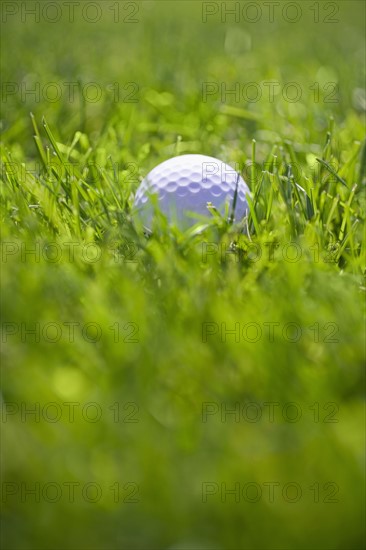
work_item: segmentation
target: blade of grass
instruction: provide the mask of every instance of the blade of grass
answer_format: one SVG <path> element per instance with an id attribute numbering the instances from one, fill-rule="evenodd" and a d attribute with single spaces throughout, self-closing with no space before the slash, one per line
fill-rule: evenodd
<path id="1" fill-rule="evenodd" d="M 317 158 L 316 157 L 317 162 L 318 162 L 327 169 L 329 173 L 333 175 L 340 183 L 346 187 L 348 187 L 348 186 L 344 179 L 340 177 L 334 169 L 325 161 L 321 159 Z"/>

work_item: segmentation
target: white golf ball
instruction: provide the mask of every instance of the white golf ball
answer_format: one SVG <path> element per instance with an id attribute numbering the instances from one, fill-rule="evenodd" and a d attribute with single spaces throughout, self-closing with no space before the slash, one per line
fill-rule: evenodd
<path id="1" fill-rule="evenodd" d="M 240 222 L 248 212 L 248 204 L 246 198 L 250 191 L 243 179 L 232 167 L 213 157 L 195 154 L 190 154 L 172 158 L 158 165 L 144 178 L 136 192 L 134 206 L 143 224 L 147 229 L 151 229 L 154 210 L 151 199 L 151 195 L 157 195 L 158 207 L 171 223 L 175 223 L 182 229 L 190 227 L 199 221 L 199 216 L 211 216 L 206 203 L 210 203 L 223 215 L 228 204 L 229 216 L 232 212 L 235 191 L 237 187 L 237 195 L 234 216 L 235 222 Z"/>

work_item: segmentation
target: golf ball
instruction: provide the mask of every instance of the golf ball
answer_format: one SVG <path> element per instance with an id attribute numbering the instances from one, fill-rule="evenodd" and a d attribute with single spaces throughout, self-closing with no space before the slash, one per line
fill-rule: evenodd
<path id="1" fill-rule="evenodd" d="M 230 166 L 215 158 L 197 154 L 189 154 L 172 158 L 156 166 L 144 179 L 137 190 L 134 203 L 134 207 L 145 227 L 150 230 L 154 213 L 154 209 L 151 199 L 151 195 L 157 195 L 157 204 L 160 210 L 171 223 L 175 223 L 184 230 L 198 222 L 201 216 L 211 216 L 206 203 L 210 203 L 223 215 L 228 205 L 229 216 L 232 212 L 235 191 L 237 187 L 237 195 L 234 216 L 235 222 L 240 222 L 249 210 L 246 197 L 249 193 L 249 189 L 240 175 Z"/>

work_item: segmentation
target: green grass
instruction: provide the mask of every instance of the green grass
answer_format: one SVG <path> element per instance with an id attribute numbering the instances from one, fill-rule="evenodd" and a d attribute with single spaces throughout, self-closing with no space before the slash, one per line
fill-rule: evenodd
<path id="1" fill-rule="evenodd" d="M 303 20 L 291 25 L 279 17 L 272 23 L 220 22 L 218 16 L 202 24 L 200 2 L 140 2 L 139 24 L 113 23 L 105 1 L 102 21 L 92 25 L 76 17 L 75 23 L 22 23 L 14 16 L 3 28 L 2 81 L 26 85 L 77 82 L 74 102 L 64 95 L 56 102 L 17 93 L 7 96 L 2 109 L 2 443 L 2 547 L 7 550 L 60 549 L 249 549 L 359 549 L 365 544 L 364 507 L 364 313 L 366 148 L 364 126 L 364 4 L 339 1 L 338 24 L 313 23 L 311 2 L 302 2 Z M 186 153 L 209 154 L 239 167 L 251 190 L 250 213 L 243 232 L 208 212 L 208 219 L 183 233 L 157 213 L 153 233 L 147 239 L 132 210 L 133 196 L 141 179 L 154 166 L 173 155 Z M 225 83 L 228 89 L 251 82 L 261 83 L 263 97 L 257 102 L 201 95 L 204 82 Z M 269 101 L 262 83 L 270 81 L 299 83 L 303 97 L 297 102 L 286 101 L 281 92 Z M 104 91 L 96 103 L 83 100 L 80 90 L 93 81 Z M 336 103 L 327 103 L 329 81 L 337 84 Z M 119 82 L 122 100 L 115 102 L 113 82 Z M 240 490 L 237 503 L 223 487 Z M 136 104 L 122 101 L 136 89 Z M 71 482 L 76 484 L 73 503 L 68 493 Z M 102 495 L 94 503 L 95 487 L 96 483 Z M 33 487 L 40 499 L 25 492 Z M 34 407 L 39 417 L 24 412 Z M 313 87 L 319 82 L 319 98 Z"/>

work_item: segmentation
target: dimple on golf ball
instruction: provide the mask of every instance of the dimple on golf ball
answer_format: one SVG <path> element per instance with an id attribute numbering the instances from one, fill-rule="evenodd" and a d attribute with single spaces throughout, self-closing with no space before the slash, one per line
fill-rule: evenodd
<path id="1" fill-rule="evenodd" d="M 248 205 L 246 197 L 250 192 L 242 177 L 230 166 L 215 158 L 197 154 L 189 154 L 172 158 L 158 165 L 144 178 L 136 192 L 134 206 L 145 228 L 151 229 L 154 209 L 151 199 L 151 195 L 157 195 L 157 205 L 161 212 L 166 216 L 170 223 L 175 223 L 184 230 L 198 222 L 201 216 L 211 216 L 206 203 L 210 203 L 223 215 L 228 205 L 229 215 L 232 211 L 236 187 L 237 195 L 234 216 L 235 222 L 240 222 L 248 212 Z"/>

